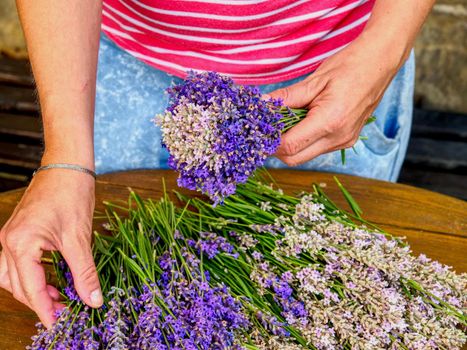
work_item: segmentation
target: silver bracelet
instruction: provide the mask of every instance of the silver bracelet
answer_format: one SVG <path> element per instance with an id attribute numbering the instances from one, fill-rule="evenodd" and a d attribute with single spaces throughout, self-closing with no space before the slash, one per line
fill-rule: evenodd
<path id="1" fill-rule="evenodd" d="M 50 169 L 67 169 L 82 172 L 90 175 L 94 177 L 94 179 L 97 179 L 97 174 L 93 171 L 84 167 L 78 165 L 65 163 L 56 163 L 54 164 L 50 164 L 42 166 L 35 170 L 32 176 L 34 176 L 37 172 Z"/>

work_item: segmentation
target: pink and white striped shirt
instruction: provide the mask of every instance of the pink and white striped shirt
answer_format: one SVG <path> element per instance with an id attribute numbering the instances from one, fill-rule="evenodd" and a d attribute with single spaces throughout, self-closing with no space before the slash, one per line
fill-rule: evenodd
<path id="1" fill-rule="evenodd" d="M 157 68 L 183 78 L 188 70 L 208 70 L 230 75 L 239 83 L 250 84 L 262 84 L 280 82 L 314 71 L 322 61 L 345 47 L 361 33 L 370 16 L 375 0 L 199 0 L 195 1 L 127 0 L 104 0 L 102 29 L 116 44 L 135 57 Z"/>

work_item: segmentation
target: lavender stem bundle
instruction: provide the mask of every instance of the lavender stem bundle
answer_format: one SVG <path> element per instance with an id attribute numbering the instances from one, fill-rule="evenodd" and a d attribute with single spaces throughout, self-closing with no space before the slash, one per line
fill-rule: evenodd
<path id="1" fill-rule="evenodd" d="M 93 250 L 105 298 L 104 306 L 97 310 L 88 309 L 77 296 L 69 269 L 57 253 L 54 258 L 60 288 L 68 306 L 60 315 L 54 327 L 49 330 L 40 327 L 29 349 L 112 349 L 301 350 L 360 349 L 451 350 L 460 349 L 466 340 L 467 275 L 454 273 L 447 267 L 422 255 L 414 257 L 405 242 L 365 222 L 357 205 L 347 190 L 342 190 L 355 212 L 343 212 L 330 200 L 319 186 L 314 186 L 313 191 L 296 196 L 289 195 L 268 184 L 269 179 L 256 176 L 238 186 L 237 193 L 225 199 L 224 205 L 215 207 L 204 200 L 176 193 L 178 206 L 165 194 L 159 201 L 143 200 L 132 191 L 128 205 L 109 204 L 106 234 L 96 234 Z"/>

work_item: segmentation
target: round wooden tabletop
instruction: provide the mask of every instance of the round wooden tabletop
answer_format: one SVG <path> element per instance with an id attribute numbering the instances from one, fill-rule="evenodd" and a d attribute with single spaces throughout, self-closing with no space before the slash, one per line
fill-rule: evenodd
<path id="1" fill-rule="evenodd" d="M 338 174 L 339 179 L 360 205 L 363 211 L 363 217 L 395 235 L 406 237 L 415 254 L 423 253 L 431 258 L 452 266 L 458 272 L 467 272 L 467 262 L 466 258 L 467 244 L 467 203 L 463 201 L 443 195 L 409 186 Z M 139 170 L 102 175 L 98 177 L 96 188 L 96 210 L 103 210 L 102 202 L 127 199 L 129 186 L 144 198 L 159 198 L 162 192 L 162 179 L 164 178 L 168 189 L 176 188 L 176 173 L 165 170 Z M 34 324 L 38 321 L 35 314 L 26 307 L 16 301 L 5 290 L 0 290 L 0 349 L 16 350 L 22 349 L 30 343 L 30 338 L 35 332 Z M 325 192 L 341 207 L 347 209 L 346 203 L 333 179 L 333 174 L 288 170 L 271 170 L 272 175 L 286 192 L 292 193 L 310 189 L 313 183 L 326 184 Z M 6 222 L 23 193 L 24 188 L 0 194 L 0 227 Z M 94 229 L 99 229 L 97 222 Z"/>

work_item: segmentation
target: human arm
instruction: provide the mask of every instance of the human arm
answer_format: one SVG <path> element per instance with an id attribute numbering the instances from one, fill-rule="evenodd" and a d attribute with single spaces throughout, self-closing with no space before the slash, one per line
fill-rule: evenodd
<path id="1" fill-rule="evenodd" d="M 309 114 L 301 123 L 284 134 L 276 156 L 290 166 L 299 165 L 322 154 L 353 146 L 358 139 L 361 130 L 377 106 L 392 79 L 408 57 L 417 36 L 435 0 L 416 0 L 412 1 L 396 0 L 376 0 L 371 16 L 361 35 L 347 47 L 324 61 L 317 70 L 303 81 L 283 89 L 274 91 L 270 95 L 275 98 L 282 98 L 287 106 L 298 108 L 309 108 Z"/>
<path id="2" fill-rule="evenodd" d="M 45 151 L 40 164 L 71 163 L 94 169 L 93 138 L 93 123 L 95 84 L 101 13 L 101 1 L 83 0 L 78 1 L 48 0 L 16 0 L 27 43 L 32 67 L 38 91 L 44 127 Z M 74 276 L 76 289 L 84 302 L 97 308 L 102 302 L 99 284 L 91 253 L 91 225 L 94 206 L 94 179 L 89 175 L 69 170 L 54 169 L 37 173 L 33 179 L 11 217 L 3 227 L 0 233 L 2 248 L 0 259 L 0 286 L 12 292 L 17 299 L 31 307 L 48 328 L 54 320 L 54 311 L 61 307 L 58 301 L 58 291 L 51 286 L 47 286 L 44 271 L 40 263 L 43 250 L 59 250 L 65 258 Z"/>

